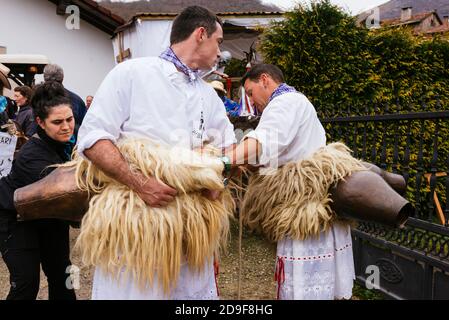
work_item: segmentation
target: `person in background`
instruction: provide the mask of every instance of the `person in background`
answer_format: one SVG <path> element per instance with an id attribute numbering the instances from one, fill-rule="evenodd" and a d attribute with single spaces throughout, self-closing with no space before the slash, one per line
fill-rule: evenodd
<path id="1" fill-rule="evenodd" d="M 36 133 L 37 125 L 34 120 L 33 111 L 30 104 L 32 97 L 33 91 L 30 87 L 26 86 L 19 86 L 14 89 L 14 100 L 18 108 L 18 112 L 16 113 L 15 122 L 19 125 L 20 129 L 28 139 L 30 137 Z"/>
<path id="2" fill-rule="evenodd" d="M 7 97 L 2 95 L 4 88 L 11 89 L 11 86 L 8 79 L 8 75 L 10 71 L 7 67 L 0 63 L 0 132 L 7 132 L 11 135 L 14 135 L 16 133 L 17 125 L 10 119 L 14 118 L 16 112 L 15 105 L 12 100 Z"/>
<path id="3" fill-rule="evenodd" d="M 91 105 L 93 100 L 93 96 L 90 95 L 86 97 L 86 109 L 89 109 L 90 105 Z"/>
<path id="4" fill-rule="evenodd" d="M 1 126 L 5 125 L 8 121 L 9 118 L 7 112 L 8 101 L 7 101 L 6 97 L 0 95 L 0 125 Z M 1 127 L 0 127 L 0 131 L 1 131 Z"/>
<path id="5" fill-rule="evenodd" d="M 16 117 L 18 110 L 18 108 L 14 100 L 10 99 L 9 97 L 5 97 L 8 103 L 8 104 L 6 108 L 6 112 L 9 118 L 14 120 Z"/>
<path id="6" fill-rule="evenodd" d="M 240 114 L 241 109 L 241 105 L 239 103 L 235 102 L 227 97 L 226 94 L 227 93 L 222 82 L 218 81 L 214 81 L 210 82 L 210 84 L 215 90 L 220 98 L 222 100 L 226 110 L 227 115 L 231 117 L 238 117 Z"/>
<path id="7" fill-rule="evenodd" d="M 17 214 L 14 204 L 14 194 L 15 190 L 33 183 L 43 178 L 55 169 L 52 165 L 63 163 L 70 160 L 70 156 L 74 145 L 73 141 L 74 119 L 69 99 L 66 95 L 62 85 L 55 82 L 48 82 L 37 87 L 31 103 L 37 125 L 37 131 L 20 150 L 17 157 L 13 163 L 11 173 L 0 180 L 0 249 L 1 255 L 8 268 L 10 275 L 10 290 L 6 300 L 36 300 L 40 285 L 40 269 L 42 264 L 42 269 L 47 277 L 49 300 L 75 300 L 76 296 L 74 290 L 67 287 L 66 283 L 69 276 L 66 272 L 71 264 L 69 257 L 69 223 L 62 220 L 54 219 L 41 219 L 29 221 L 18 221 Z"/>
<path id="8" fill-rule="evenodd" d="M 75 135 L 77 135 L 78 130 L 83 120 L 87 110 L 86 106 L 84 102 L 80 96 L 73 92 L 65 88 L 66 93 L 69 95 L 73 109 L 73 112 L 75 120 Z M 54 64 L 48 64 L 44 69 L 44 78 L 45 82 L 51 81 L 55 81 L 63 85 L 64 76 L 64 72 L 62 68 L 58 65 Z"/>
<path id="9" fill-rule="evenodd" d="M 2 96 L 3 92 L 3 88 L 9 86 L 9 83 L 6 74 L 9 73 L 9 69 L 4 66 L 4 65 L 0 64 L 0 126 L 6 124 L 9 118 L 7 111 L 8 103 L 6 97 Z M 0 129 L 1 131 L 1 126 Z"/>
<path id="10" fill-rule="evenodd" d="M 8 79 L 8 74 L 9 76 L 10 69 L 4 65 L 0 63 L 0 95 L 3 95 L 3 90 L 4 88 L 9 89 L 11 89 L 11 85 Z"/>

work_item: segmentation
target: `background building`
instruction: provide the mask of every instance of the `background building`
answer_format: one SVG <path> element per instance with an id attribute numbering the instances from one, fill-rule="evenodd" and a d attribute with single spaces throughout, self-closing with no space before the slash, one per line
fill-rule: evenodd
<path id="1" fill-rule="evenodd" d="M 109 11 L 99 6 L 96 2 L 88 0 L 58 1 L 38 0 L 1 0 L 0 5 L 2 16 L 0 23 L 0 53 L 15 54 L 30 54 L 45 55 L 53 63 L 59 64 L 64 68 L 65 74 L 64 84 L 67 88 L 76 92 L 82 97 L 95 93 L 101 82 L 114 65 L 114 58 L 111 37 L 115 29 L 125 21 L 121 18 L 114 15 Z M 66 7 L 73 4 L 79 6 L 81 18 L 79 29 L 69 30 L 66 26 L 66 21 L 70 15 L 66 13 Z M 36 82 L 40 82 L 43 76 L 39 76 Z"/>

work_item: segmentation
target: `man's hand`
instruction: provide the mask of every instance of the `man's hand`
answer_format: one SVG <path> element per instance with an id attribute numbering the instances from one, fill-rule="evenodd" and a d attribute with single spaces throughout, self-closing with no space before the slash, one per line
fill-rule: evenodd
<path id="1" fill-rule="evenodd" d="M 156 178 L 151 177 L 149 178 L 142 178 L 147 179 L 139 186 L 135 190 L 141 198 L 145 203 L 152 207 L 159 207 L 157 208 L 165 207 L 174 200 L 177 194 L 176 190 L 157 180 Z M 141 178 L 138 180 L 143 180 Z"/>
<path id="2" fill-rule="evenodd" d="M 154 207 L 162 207 L 167 205 L 173 200 L 177 193 L 176 190 L 160 182 L 154 177 L 147 178 L 140 173 L 132 172 L 127 162 L 116 146 L 110 140 L 98 140 L 91 148 L 84 150 L 84 155 L 95 165 L 110 177 L 134 190 L 142 199 L 147 205 Z"/>

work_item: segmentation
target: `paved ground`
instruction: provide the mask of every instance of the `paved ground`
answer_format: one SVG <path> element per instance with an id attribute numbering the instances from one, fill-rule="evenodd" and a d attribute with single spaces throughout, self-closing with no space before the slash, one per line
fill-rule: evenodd
<path id="1" fill-rule="evenodd" d="M 274 266 L 275 246 L 266 242 L 263 238 L 250 236 L 245 232 L 244 237 L 243 254 L 241 292 L 241 299 L 274 299 L 275 285 L 273 280 Z M 237 299 L 238 283 L 238 228 L 236 223 L 232 224 L 231 240 L 227 252 L 222 255 L 222 261 L 220 267 L 219 288 L 222 299 Z M 92 278 L 93 275 L 92 268 L 81 268 L 80 273 L 80 288 L 76 292 L 78 299 L 89 299 L 91 294 Z M 0 258 L 0 299 L 5 299 L 9 290 L 9 274 L 4 262 Z M 41 286 L 38 299 L 47 299 L 48 295 L 48 289 L 46 280 L 44 274 L 41 272 Z M 72 247 L 78 233 L 78 229 L 71 229 L 71 241 Z M 74 265 L 81 266 L 78 255 L 72 255 L 72 262 Z"/>
<path id="2" fill-rule="evenodd" d="M 274 279 L 274 271 L 275 245 L 268 242 L 260 236 L 250 234 L 247 230 L 244 230 L 242 252 L 243 251 L 241 285 L 241 299 L 245 300 L 249 299 L 254 300 L 271 300 L 276 298 L 276 287 Z M 223 253 L 220 268 L 220 275 L 218 281 L 221 298 L 232 300 L 238 298 L 238 225 L 235 221 L 231 226 L 231 237 L 228 248 L 227 253 Z M 90 298 L 93 273 L 91 268 L 81 268 L 80 273 L 80 288 L 76 292 L 78 299 L 83 300 Z M 0 258 L 0 299 L 5 299 L 9 289 L 9 277 L 8 270 Z M 43 274 L 41 276 L 41 288 L 38 297 L 39 300 L 47 299 L 48 293 L 47 283 Z M 71 240 L 72 246 L 78 233 L 77 229 L 71 229 Z M 74 265 L 81 266 L 79 259 L 75 254 L 71 259 Z"/>

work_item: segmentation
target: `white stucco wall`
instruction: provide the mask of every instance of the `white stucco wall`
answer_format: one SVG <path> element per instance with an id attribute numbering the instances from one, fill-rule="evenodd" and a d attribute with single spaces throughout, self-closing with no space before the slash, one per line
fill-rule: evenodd
<path id="1" fill-rule="evenodd" d="M 109 35 L 82 20 L 81 21 L 79 30 L 67 30 L 66 25 L 67 16 L 57 16 L 56 11 L 56 5 L 46 0 L 0 0 L 0 10 L 2 18 L 0 20 L 0 46 L 7 47 L 7 54 L 42 54 L 47 56 L 52 63 L 58 64 L 64 69 L 65 75 L 64 85 L 70 90 L 74 91 L 84 99 L 87 95 L 95 93 L 105 76 L 115 66 L 112 42 Z"/>

